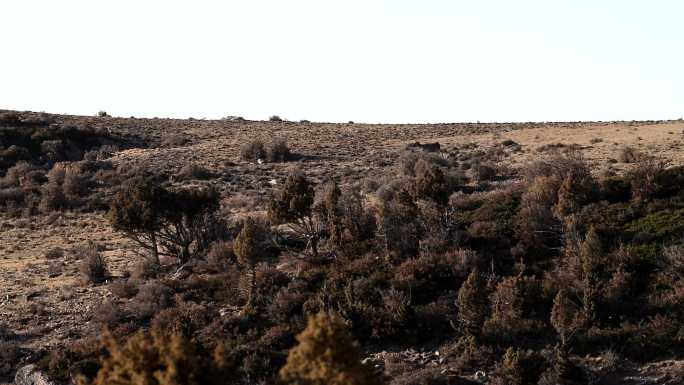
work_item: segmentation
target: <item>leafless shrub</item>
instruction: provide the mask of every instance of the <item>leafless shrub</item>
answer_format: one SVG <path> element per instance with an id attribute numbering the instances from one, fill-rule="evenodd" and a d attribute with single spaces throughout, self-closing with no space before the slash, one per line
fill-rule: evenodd
<path id="1" fill-rule="evenodd" d="M 10 188 L 0 189 L 0 207 L 4 206 L 8 209 L 12 207 L 20 207 L 24 205 L 25 199 L 25 193 L 21 188 L 15 187 Z"/>
<path id="2" fill-rule="evenodd" d="M 58 261 L 52 261 L 48 263 L 48 268 L 47 273 L 48 271 L 48 277 L 53 278 L 51 277 L 56 277 L 62 274 L 63 263 Z"/>
<path id="3" fill-rule="evenodd" d="M 269 162 L 284 162 L 290 159 L 292 155 L 286 139 L 284 138 L 274 138 L 271 142 L 266 150 L 266 157 Z"/>
<path id="4" fill-rule="evenodd" d="M 167 286 L 155 282 L 151 282 L 142 286 L 137 294 L 128 304 L 128 310 L 135 316 L 138 318 L 143 319 L 151 317 L 158 312 L 171 306 L 173 302 L 173 290 Z"/>
<path id="5" fill-rule="evenodd" d="M 265 147 L 263 141 L 258 139 L 254 139 L 247 143 L 242 146 L 241 151 L 241 158 L 246 161 L 256 162 L 259 159 L 264 159 L 266 156 L 266 152 Z"/>
<path id="6" fill-rule="evenodd" d="M 63 258 L 64 256 L 64 251 L 61 247 L 56 247 L 49 250 L 45 253 L 45 258 L 49 260 Z"/>
<path id="7" fill-rule="evenodd" d="M 468 173 L 471 179 L 475 180 L 477 182 L 491 181 L 496 177 L 497 173 L 497 169 L 494 165 L 486 163 L 480 163 L 478 162 L 470 168 Z"/>
<path id="8" fill-rule="evenodd" d="M 645 155 L 636 149 L 629 146 L 624 146 L 620 151 L 617 156 L 617 160 L 622 163 L 635 163 L 643 159 Z"/>
<path id="9" fill-rule="evenodd" d="M 87 192 L 88 186 L 88 179 L 86 174 L 82 172 L 78 167 L 73 166 L 69 167 L 66 167 L 62 187 L 64 195 L 70 204 L 74 205 L 78 200 L 82 196 Z"/>
<path id="10" fill-rule="evenodd" d="M 181 179 L 186 180 L 196 179 L 197 180 L 203 180 L 213 178 L 214 174 L 203 166 L 196 164 L 188 164 L 179 169 L 178 175 Z"/>
<path id="11" fill-rule="evenodd" d="M 18 363 L 20 356 L 20 351 L 18 343 L 15 341 L 9 340 L 5 340 L 0 335 L 0 377 L 10 374 L 15 368 Z"/>
<path id="12" fill-rule="evenodd" d="M 92 321 L 101 328 L 112 328 L 121 322 L 124 317 L 124 313 L 120 306 L 116 302 L 108 301 L 103 303 L 98 306 L 94 307 L 91 317 Z"/>
<path id="13" fill-rule="evenodd" d="M 81 263 L 79 270 L 83 282 L 87 284 L 98 284 L 103 282 L 108 278 L 109 274 L 107 263 L 95 245 L 90 245 L 84 248 L 80 252 L 80 256 L 84 258 Z"/>
<path id="14" fill-rule="evenodd" d="M 126 279 L 118 280 L 111 283 L 108 287 L 109 289 L 116 297 L 129 299 L 136 295 L 138 291 L 137 285 Z"/>
<path id="15" fill-rule="evenodd" d="M 144 258 L 139 262 L 135 264 L 132 272 L 131 273 L 131 277 L 136 280 L 145 280 L 155 278 L 159 275 L 160 271 L 160 267 L 158 263 L 153 260 L 148 258 Z"/>
<path id="16" fill-rule="evenodd" d="M 166 148 L 175 147 L 181 147 L 189 143 L 191 141 L 185 135 L 178 133 L 169 133 L 162 136 L 161 146 Z"/>
<path id="17" fill-rule="evenodd" d="M 601 368 L 605 371 L 609 373 L 615 372 L 618 368 L 620 364 L 621 360 L 620 355 L 612 349 L 601 352 L 600 359 Z"/>
<path id="18" fill-rule="evenodd" d="M 68 207 L 68 201 L 64 193 L 62 185 L 63 185 L 66 174 L 66 168 L 64 163 L 56 163 L 48 174 L 48 183 L 44 188 L 40 205 L 42 210 L 47 212 Z"/>
<path id="19" fill-rule="evenodd" d="M 233 251 L 233 246 L 232 242 L 218 241 L 213 243 L 207 255 L 207 262 L 210 268 L 214 269 L 213 270 L 221 272 L 226 270 L 230 264 L 234 263 L 236 257 Z"/>

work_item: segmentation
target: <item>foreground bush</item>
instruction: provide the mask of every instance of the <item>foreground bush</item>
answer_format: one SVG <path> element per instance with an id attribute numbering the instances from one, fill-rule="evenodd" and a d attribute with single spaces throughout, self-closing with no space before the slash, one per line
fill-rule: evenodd
<path id="1" fill-rule="evenodd" d="M 358 344 L 353 340 L 341 318 L 334 314 L 321 313 L 309 319 L 307 327 L 297 338 L 299 345 L 290 351 L 286 364 L 280 371 L 280 378 L 285 384 L 302 385 L 362 385 L 379 384 L 373 373 L 371 368 L 362 364 Z"/>
<path id="2" fill-rule="evenodd" d="M 108 353 L 93 383 L 95 385 L 188 385 L 217 384 L 224 383 L 217 365 L 212 359 L 206 359 L 206 355 L 199 352 L 197 346 L 180 335 L 175 335 L 168 337 L 157 334 L 150 335 L 143 332 L 138 332 L 130 337 L 123 343 L 118 342 L 111 334 L 105 335 L 105 345 Z"/>

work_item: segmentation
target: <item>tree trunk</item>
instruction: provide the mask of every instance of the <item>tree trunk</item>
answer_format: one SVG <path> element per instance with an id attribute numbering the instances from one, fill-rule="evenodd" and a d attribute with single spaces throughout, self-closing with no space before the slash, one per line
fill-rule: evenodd
<path id="1" fill-rule="evenodd" d="M 318 239 L 315 235 L 311 237 L 311 242 L 312 252 L 315 258 L 316 257 L 318 256 Z"/>
<path id="2" fill-rule="evenodd" d="M 181 259 L 180 263 L 183 264 L 189 261 L 190 257 L 189 244 L 182 246 Z"/>
<path id="3" fill-rule="evenodd" d="M 158 266 L 160 263 L 159 254 L 158 250 L 158 246 L 157 242 L 156 235 L 153 231 L 152 233 L 151 231 L 150 236 L 152 244 L 152 255 L 155 262 Z"/>

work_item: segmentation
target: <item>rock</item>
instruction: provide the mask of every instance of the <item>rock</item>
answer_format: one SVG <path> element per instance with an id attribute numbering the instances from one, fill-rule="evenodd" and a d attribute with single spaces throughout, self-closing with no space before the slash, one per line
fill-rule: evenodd
<path id="1" fill-rule="evenodd" d="M 55 385 L 55 383 L 48 378 L 46 374 L 40 371 L 36 366 L 31 364 L 23 367 L 18 370 L 15 376 L 14 383 L 16 385 Z"/>

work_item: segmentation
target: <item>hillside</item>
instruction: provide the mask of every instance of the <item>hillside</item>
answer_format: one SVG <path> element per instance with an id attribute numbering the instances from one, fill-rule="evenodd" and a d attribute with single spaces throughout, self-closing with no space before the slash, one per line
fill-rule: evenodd
<path id="1" fill-rule="evenodd" d="M 153 345 L 163 346 L 176 337 L 194 346 L 183 354 L 198 351 L 197 375 L 231 376 L 230 383 L 274 383 L 281 367 L 295 367 L 293 377 L 308 373 L 308 365 L 293 363 L 292 347 L 299 346 L 309 328 L 328 326 L 360 343 L 357 353 L 376 380 L 391 384 L 542 383 L 675 384 L 682 380 L 683 339 L 684 207 L 684 121 L 528 123 L 383 124 L 269 121 L 148 119 L 74 116 L 0 110 L 0 382 L 10 380 L 20 366 L 33 362 L 57 381 L 68 382 L 80 374 L 93 382 L 102 367 L 116 366 L 114 350 L 137 336 L 155 335 Z M 152 259 L 152 249 L 138 243 L 153 233 L 160 235 L 159 264 Z M 154 214 L 155 225 L 143 230 L 141 212 Z M 320 326 L 312 321 L 317 313 L 335 313 Z"/>

